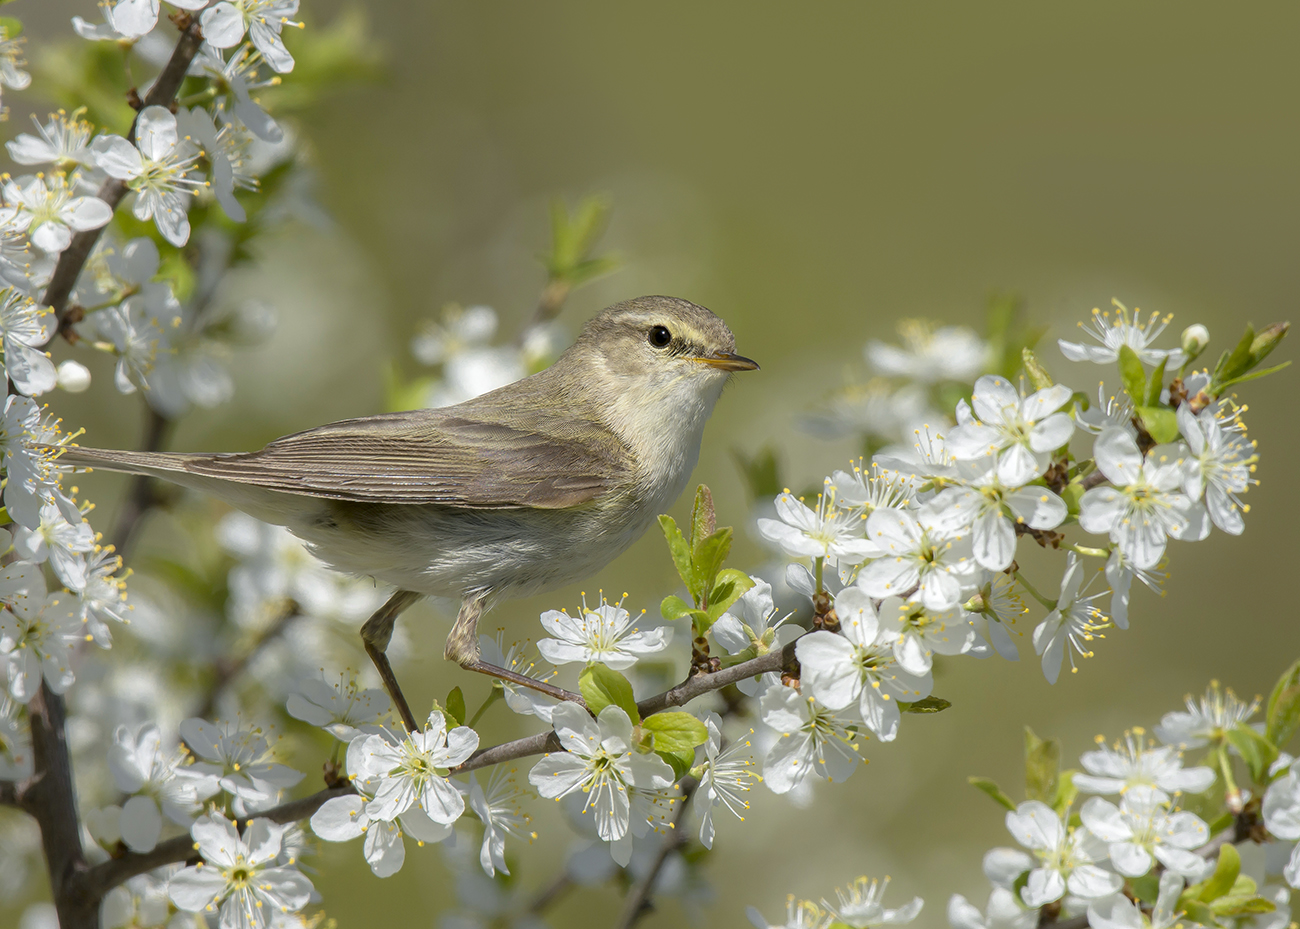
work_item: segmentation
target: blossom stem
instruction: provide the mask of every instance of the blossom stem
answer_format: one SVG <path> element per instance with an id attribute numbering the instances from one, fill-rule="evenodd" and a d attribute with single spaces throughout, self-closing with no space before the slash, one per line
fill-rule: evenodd
<path id="1" fill-rule="evenodd" d="M 817 557 L 815 560 L 815 579 L 816 593 L 820 594 L 824 592 L 823 580 L 824 570 L 824 557 Z"/>
<path id="2" fill-rule="evenodd" d="M 1225 784 L 1225 801 L 1229 808 L 1234 814 L 1240 813 L 1243 805 L 1241 801 L 1241 792 L 1236 784 L 1232 771 L 1232 765 L 1228 755 L 1226 744 L 1220 746 L 1217 753 L 1219 765 Z"/>
<path id="3" fill-rule="evenodd" d="M 504 688 L 501 686 L 494 685 L 489 694 L 466 725 L 472 728 L 477 724 L 479 720 L 490 707 L 504 696 Z"/>
<path id="4" fill-rule="evenodd" d="M 1040 594 L 1018 569 L 1015 573 L 1015 577 L 1017 581 L 1033 598 L 1050 611 L 1057 609 L 1057 601 L 1049 599 Z"/>
<path id="5" fill-rule="evenodd" d="M 1061 546 L 1067 550 L 1072 551 L 1085 556 L 1107 559 L 1111 556 L 1109 549 L 1104 548 L 1088 547 L 1072 543 Z"/>

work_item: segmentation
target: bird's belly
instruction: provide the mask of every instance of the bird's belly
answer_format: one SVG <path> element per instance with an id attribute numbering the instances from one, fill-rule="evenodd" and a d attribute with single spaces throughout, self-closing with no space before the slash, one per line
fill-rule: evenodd
<path id="1" fill-rule="evenodd" d="M 632 507 L 613 523 L 599 505 L 569 510 L 505 509 L 474 510 L 422 505 L 374 505 L 328 502 L 313 519 L 297 521 L 287 527 L 311 546 L 316 555 L 341 572 L 372 577 L 399 588 L 436 596 L 460 597 L 469 592 L 491 592 L 494 599 L 509 599 L 549 590 L 592 576 L 641 536 L 654 516 L 653 507 Z"/>

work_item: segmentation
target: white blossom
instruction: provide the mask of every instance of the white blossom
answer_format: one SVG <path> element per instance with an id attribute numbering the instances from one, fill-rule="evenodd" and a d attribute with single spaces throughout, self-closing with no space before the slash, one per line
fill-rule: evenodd
<path id="1" fill-rule="evenodd" d="M 95 550 L 96 543 L 95 532 L 87 521 L 71 524 L 54 503 L 45 503 L 40 510 L 40 524 L 34 529 L 15 527 L 13 539 L 15 552 L 20 559 L 38 564 L 49 561 L 57 576 L 67 584 L 84 585 L 87 567 L 84 555 Z"/>
<path id="2" fill-rule="evenodd" d="M 1092 797 L 1081 808 L 1080 815 L 1086 828 L 1099 839 L 1107 843 L 1110 860 L 1120 874 L 1130 877 L 1139 877 L 1148 873 L 1157 861 L 1171 871 L 1194 880 L 1199 879 L 1204 869 L 1205 861 L 1192 850 L 1209 840 L 1209 828 L 1197 815 L 1187 811 L 1170 812 L 1166 795 L 1153 787 L 1135 787 L 1124 794 L 1118 806 L 1100 797 Z"/>
<path id="3" fill-rule="evenodd" d="M 874 462 L 865 469 L 860 458 L 850 473 L 839 469 L 831 475 L 830 484 L 841 506 L 856 508 L 867 514 L 883 508 L 909 509 L 916 495 L 916 482 L 912 475 L 884 469 Z"/>
<path id="4" fill-rule="evenodd" d="M 853 710 L 832 711 L 812 696 L 804 696 L 791 687 L 777 686 L 768 689 L 759 702 L 762 721 L 779 735 L 764 760 L 763 779 L 773 793 L 787 793 L 801 784 L 810 772 L 831 782 L 843 781 L 851 775 L 862 761 L 855 740 L 857 735 L 848 728 L 860 724 Z"/>
<path id="5" fill-rule="evenodd" d="M 628 611 L 620 604 L 602 603 L 593 610 L 584 605 L 578 616 L 572 617 L 562 610 L 545 611 L 540 617 L 541 624 L 552 637 L 538 640 L 537 647 L 542 656 L 553 664 L 599 662 L 614 670 L 622 670 L 630 667 L 642 658 L 662 651 L 670 642 L 673 629 L 665 626 L 643 631 L 633 625 Z"/>
<path id="6" fill-rule="evenodd" d="M 41 305 L 10 287 L 0 291 L 0 346 L 3 350 L 5 372 L 18 390 L 32 396 L 43 394 L 56 386 L 58 378 L 55 366 L 43 348 L 53 335 L 56 325 L 54 312 L 50 307 Z"/>
<path id="7" fill-rule="evenodd" d="M 178 747 L 164 752 L 161 735 L 156 725 L 146 723 L 134 732 L 125 726 L 117 727 L 108 755 L 109 770 L 118 789 L 132 796 L 123 805 L 120 820 L 121 838 L 130 849 L 137 852 L 147 852 L 155 847 L 161 833 L 163 816 L 188 828 L 201 807 L 201 801 L 220 790 L 215 777 L 199 773 L 184 764 L 189 756 Z"/>
<path id="8" fill-rule="evenodd" d="M 206 42 L 217 48 L 224 49 L 239 44 L 246 33 L 271 68 L 279 73 L 290 72 L 294 66 L 294 60 L 284 45 L 281 35 L 283 26 L 301 26 L 287 18 L 298 12 L 299 0 L 224 0 L 203 11 L 201 25 Z"/>
<path id="9" fill-rule="evenodd" d="M 1270 784 L 1264 795 L 1261 811 L 1268 831 L 1278 839 L 1289 841 L 1300 839 L 1300 772 L 1293 767 L 1287 774 Z"/>
<path id="10" fill-rule="evenodd" d="M 1194 415 L 1187 403 L 1178 406 L 1177 419 L 1180 430 L 1190 449 L 1186 460 L 1187 474 L 1183 486 L 1185 493 L 1193 500 L 1204 499 L 1211 520 L 1222 531 L 1239 536 L 1244 530 L 1243 514 L 1249 510 L 1249 506 L 1241 502 L 1238 495 L 1247 491 L 1254 480 L 1251 475 L 1258 457 L 1255 453 L 1256 444 L 1245 436 L 1243 427 L 1238 424 L 1224 425 L 1210 406 Z"/>
<path id="11" fill-rule="evenodd" d="M 51 691 L 58 694 L 64 693 L 76 679 L 71 664 L 71 645 L 85 637 L 82 624 L 71 608 L 70 597 L 62 592 L 35 597 L 38 589 L 33 583 L 32 596 L 18 595 L 11 600 L 5 597 L 7 609 L 0 610 L 0 660 L 6 663 L 9 694 L 20 703 L 27 704 L 39 688 L 43 679 Z M 9 580 L 13 565 L 9 565 L 0 581 Z"/>
<path id="12" fill-rule="evenodd" d="M 96 165 L 112 177 L 126 181 L 129 188 L 137 193 L 132 211 L 136 218 L 145 221 L 153 219 L 163 237 L 177 247 L 186 244 L 190 235 L 187 195 L 204 183 L 190 175 L 200 152 L 191 142 L 179 136 L 176 117 L 163 106 L 148 106 L 141 111 L 136 122 L 136 145 L 119 136 L 107 135 L 98 137 L 92 145 Z"/>
<path id="13" fill-rule="evenodd" d="M 6 180 L 0 190 L 4 205 L 0 210 L 0 223 L 27 233 L 33 245 L 48 254 L 59 254 L 71 244 L 73 233 L 101 228 L 112 218 L 112 207 L 95 196 L 76 196 L 63 172 L 54 172 L 42 175 L 31 175 Z"/>
<path id="14" fill-rule="evenodd" d="M 81 393 L 89 388 L 91 381 L 91 375 L 89 369 L 73 359 L 66 359 L 57 365 L 57 387 L 69 393 Z"/>
<path id="15" fill-rule="evenodd" d="M 1108 559 L 1105 569 L 1106 580 L 1112 590 L 1112 597 L 1110 603 L 1111 619 L 1119 629 L 1128 629 L 1128 614 L 1131 597 L 1131 585 L 1134 578 L 1138 579 L 1151 590 L 1163 596 L 1161 582 L 1167 575 L 1154 570 L 1138 568 L 1122 548 L 1116 546 Z"/>
<path id="16" fill-rule="evenodd" d="M 341 675 L 336 682 L 330 683 L 322 679 L 310 679 L 299 682 L 296 693 L 289 694 L 285 707 L 291 716 L 322 728 L 340 741 L 349 743 L 364 733 L 371 734 L 379 732 L 381 723 L 391 710 L 390 700 L 382 689 L 358 689 L 355 674 Z"/>
<path id="17" fill-rule="evenodd" d="M 1099 469 L 1114 486 L 1095 487 L 1085 492 L 1080 502 L 1079 524 L 1088 532 L 1110 535 L 1137 567 L 1146 569 L 1156 566 L 1165 550 L 1166 536 L 1186 540 L 1203 540 L 1209 532 L 1209 523 L 1204 505 L 1181 491 L 1186 468 L 1177 448 L 1158 446 L 1143 457 L 1131 435 L 1121 429 L 1109 429 L 1099 436 L 1094 447 L 1094 456 Z"/>
<path id="18" fill-rule="evenodd" d="M 789 895 L 787 899 L 786 921 L 778 925 L 769 923 L 754 906 L 747 907 L 746 914 L 751 924 L 757 929 L 826 929 L 832 919 L 831 914 L 823 912 L 813 901 L 795 899 L 794 895 Z"/>
<path id="19" fill-rule="evenodd" d="M 1120 894 L 1089 902 L 1087 913 L 1089 926 L 1093 929 L 1195 929 L 1199 925 L 1182 917 L 1182 912 L 1176 909 L 1179 898 L 1183 892 L 1184 880 L 1182 876 L 1172 871 L 1167 871 L 1161 875 L 1157 900 L 1148 917 L 1135 902 Z"/>
<path id="20" fill-rule="evenodd" d="M 879 641 L 892 643 L 893 656 L 900 669 L 914 678 L 920 678 L 931 673 L 933 654 L 950 655 L 966 654 L 975 644 L 977 639 L 975 631 L 966 615 L 958 609 L 938 611 L 927 609 L 923 604 L 894 597 L 883 600 L 879 610 Z"/>
<path id="21" fill-rule="evenodd" d="M 963 600 L 962 591 L 969 585 L 977 566 L 972 556 L 970 538 L 948 529 L 932 502 L 914 512 L 888 508 L 876 510 L 867 519 L 867 537 L 883 554 L 863 567 L 857 579 L 858 586 L 877 599 L 895 596 L 910 596 L 936 612 L 951 609 Z"/>
<path id="22" fill-rule="evenodd" d="M 62 110 L 51 115 L 43 126 L 33 114 L 32 118 L 38 135 L 23 133 L 5 144 L 11 159 L 18 164 L 29 165 L 50 163 L 62 170 L 71 169 L 78 165 L 87 165 L 91 163 L 89 142 L 94 128 L 80 116 L 85 108 L 81 108 L 70 114 Z"/>
<path id="23" fill-rule="evenodd" d="M 654 790 L 668 788 L 675 780 L 671 767 L 656 755 L 632 751 L 632 721 L 620 707 L 606 706 L 595 720 L 582 707 L 566 702 L 556 707 L 552 716 L 553 726 L 565 751 L 545 754 L 530 771 L 529 781 L 542 797 L 557 800 L 579 790 L 585 795 L 582 813 L 592 812 L 599 838 L 611 844 L 611 854 L 620 865 L 626 865 L 631 857 L 630 825 L 632 788 Z"/>
<path id="24" fill-rule="evenodd" d="M 1185 699 L 1187 711 L 1166 713 L 1154 730 L 1156 736 L 1163 742 L 1185 750 L 1223 744 L 1229 731 L 1248 720 L 1260 708 L 1258 698 L 1249 703 L 1241 701 L 1230 688 L 1222 689 L 1217 681 L 1212 681 L 1204 697 L 1197 701 L 1189 694 Z"/>
<path id="25" fill-rule="evenodd" d="M 18 705 L 7 696 L 0 696 L 0 780 L 19 781 L 27 777 L 33 772 L 34 760 L 32 756 L 31 736 L 27 725 L 18 718 Z"/>
<path id="26" fill-rule="evenodd" d="M 743 822 L 750 805 L 743 795 L 751 790 L 751 780 L 761 779 L 754 769 L 753 747 L 747 736 L 722 749 L 721 718 L 715 713 L 709 712 L 704 715 L 703 720 L 708 731 L 708 739 L 701 747 L 705 754 L 705 760 L 699 767 L 698 782 L 693 801 L 693 810 L 701 822 L 700 841 L 707 848 L 713 848 L 714 833 L 713 810 L 722 805 Z"/>
<path id="27" fill-rule="evenodd" d="M 950 531 L 970 534 L 973 557 L 980 566 L 992 571 L 1005 571 L 1014 559 L 1017 541 L 1016 525 L 1021 525 L 1040 530 L 1054 529 L 1064 521 L 1069 512 L 1065 502 L 1052 490 L 1042 486 L 1008 487 L 998 477 L 997 460 L 992 455 L 966 464 L 962 469 L 962 486 L 947 487 L 926 505 Z"/>
<path id="28" fill-rule="evenodd" d="M 1134 401 L 1126 392 L 1121 390 L 1118 394 L 1108 393 L 1104 382 L 1098 384 L 1097 403 L 1084 410 L 1076 409 L 1074 418 L 1078 427 L 1094 435 L 1098 435 L 1109 428 L 1121 428 L 1136 437 L 1136 429 L 1132 422 L 1135 408 Z"/>
<path id="29" fill-rule="evenodd" d="M 981 371 L 988 361 L 989 347 L 972 329 L 960 326 L 946 326 L 935 329 L 931 324 L 921 320 L 902 320 L 897 328 L 904 344 L 902 348 L 872 340 L 865 348 L 865 358 L 880 374 L 905 377 L 926 383 L 948 380 L 967 381 Z"/>
<path id="30" fill-rule="evenodd" d="M 1054 608 L 1034 631 L 1033 640 L 1035 651 L 1042 656 L 1042 667 L 1045 678 L 1053 684 L 1057 681 L 1064 658 L 1069 657 L 1073 674 L 1078 671 L 1073 657 L 1075 653 L 1084 658 L 1093 657 L 1089 644 L 1105 628 L 1107 618 L 1092 602 L 1105 594 L 1105 590 L 1088 596 L 1083 595 L 1087 585 L 1083 584 L 1085 569 L 1077 554 L 1070 552 L 1067 556 L 1066 568 L 1062 579 L 1059 597 Z"/>
<path id="31" fill-rule="evenodd" d="M 369 735 L 362 742 L 355 774 L 378 781 L 374 797 L 365 808 L 370 818 L 391 821 L 416 806 L 435 823 L 453 824 L 464 812 L 464 799 L 448 778 L 446 772 L 466 760 L 479 745 L 478 733 L 468 727 L 460 726 L 448 730 L 445 715 L 435 709 L 430 714 L 423 729 L 395 740 L 383 734 Z"/>
<path id="32" fill-rule="evenodd" d="M 837 921 L 855 929 L 884 925 L 894 925 L 910 923 L 918 916 L 923 906 L 921 897 L 915 897 L 904 906 L 894 909 L 886 909 L 881 901 L 890 881 L 888 876 L 882 881 L 860 877 L 849 885 L 846 893 L 836 889 L 837 902 L 833 904 L 825 900 L 821 901 L 823 908 L 832 913 Z"/>
<path id="33" fill-rule="evenodd" d="M 911 674 L 899 667 L 894 644 L 897 633 L 891 636 L 883 629 L 868 594 L 858 588 L 846 588 L 835 598 L 835 610 L 840 622 L 840 633 L 816 631 L 803 636 L 797 641 L 796 652 L 800 662 L 803 686 L 823 705 L 832 710 L 848 709 L 856 713 L 881 741 L 892 741 L 896 736 L 900 718 L 899 699 L 914 701 L 929 695 L 933 683 L 930 673 Z M 788 707 L 792 699 L 780 689 L 774 688 L 778 693 L 776 706 Z M 783 727 L 794 728 L 787 719 Z"/>
<path id="34" fill-rule="evenodd" d="M 1018 661 L 1019 652 L 1011 633 L 1019 636 L 1024 634 L 1015 630 L 1016 622 L 1029 611 L 1017 589 L 1015 579 L 1004 572 L 992 572 L 985 570 L 978 579 L 976 593 L 962 605 L 962 609 L 970 611 L 966 617 L 978 635 L 988 641 L 996 652 L 1008 661 Z"/>
<path id="35" fill-rule="evenodd" d="M 125 576 L 114 576 L 122 568 L 122 559 L 115 554 L 112 546 L 97 549 L 85 560 L 84 571 L 77 577 L 63 579 L 74 601 L 75 614 L 84 624 L 87 632 L 100 647 L 108 647 L 111 638 L 108 623 L 113 622 L 125 624 L 129 622 L 127 615 L 132 608 L 128 601 Z"/>
<path id="36" fill-rule="evenodd" d="M 485 788 L 481 787 L 473 773 L 469 775 L 468 801 L 470 808 L 483 824 L 484 833 L 480 851 L 480 863 L 487 876 L 494 876 L 496 870 L 509 875 L 505 857 L 505 836 L 536 838 L 536 833 L 529 830 L 531 817 L 522 811 L 519 801 L 524 792 L 515 780 L 515 769 L 496 765 Z"/>
<path id="37" fill-rule="evenodd" d="M 1139 728 L 1125 733 L 1124 741 L 1107 746 L 1101 736 L 1097 737 L 1098 748 L 1081 756 L 1081 765 L 1086 771 L 1073 774 L 1073 784 L 1082 792 L 1102 794 L 1123 793 L 1138 787 L 1156 789 L 1165 793 L 1202 793 L 1212 785 L 1215 779 L 1214 769 L 1204 766 L 1183 768 L 1181 752 L 1172 746 L 1144 745 L 1142 739 L 1145 731 Z"/>
<path id="38" fill-rule="evenodd" d="M 879 555 L 879 549 L 864 537 L 863 517 L 860 509 L 843 507 L 828 477 L 824 492 L 818 495 L 816 507 L 811 508 L 787 491 L 776 497 L 775 504 L 778 519 L 761 518 L 756 522 L 763 537 L 779 546 L 788 556 L 824 558 L 833 566 L 842 563 L 856 565 L 868 558 Z"/>
<path id="39" fill-rule="evenodd" d="M 1100 364 L 1113 364 L 1118 360 L 1120 348 L 1126 345 L 1134 351 L 1143 364 L 1154 366 L 1167 359 L 1167 367 L 1178 367 L 1187 358 L 1181 349 L 1164 350 L 1149 347 L 1173 318 L 1171 314 L 1163 318 L 1154 312 L 1145 323 L 1138 318 L 1140 310 L 1135 308 L 1132 314 L 1117 300 L 1111 300 L 1117 314 L 1112 321 L 1110 313 L 1094 307 L 1089 325 L 1078 323 L 1084 332 L 1098 341 L 1100 346 L 1058 340 L 1058 344 L 1065 357 L 1072 361 L 1089 361 Z"/>
<path id="40" fill-rule="evenodd" d="M 480 651 L 483 660 L 488 663 L 540 682 L 547 682 L 558 672 L 553 668 L 544 673 L 529 656 L 528 643 L 512 643 L 508 649 L 503 648 L 503 632 L 499 631 L 495 638 L 484 635 L 479 635 Z M 532 688 L 505 681 L 496 681 L 493 686 L 501 688 L 508 707 L 517 714 L 535 716 L 549 724 L 551 720 L 551 713 L 559 701 Z"/>
<path id="41" fill-rule="evenodd" d="M 1007 488 L 1018 488 L 1043 474 L 1049 465 L 1051 452 L 1067 443 L 1074 430 L 1074 423 L 1067 414 L 1059 411 L 1073 394 L 1070 388 L 1060 384 L 1041 389 L 1025 398 L 1006 379 L 993 375 L 984 375 L 976 381 L 972 402 L 977 419 L 955 427 L 947 435 L 946 449 L 959 460 L 976 460 L 985 456 L 997 456 L 997 480 Z"/>
<path id="42" fill-rule="evenodd" d="M 250 92 L 278 84 L 279 77 L 259 81 L 258 70 L 263 58 L 260 52 L 246 45 L 236 48 L 227 61 L 223 51 L 204 41 L 191 66 L 190 73 L 205 77 L 215 93 L 228 93 L 234 101 L 227 101 L 229 110 L 255 135 L 264 142 L 275 144 L 284 142 L 284 131 L 276 122 L 251 96 Z"/>
<path id="43" fill-rule="evenodd" d="M 1010 889 L 994 886 L 990 893 L 984 914 L 959 894 L 954 894 L 950 899 L 947 911 L 947 916 L 951 929 L 1037 929 L 1040 911 L 1019 904 Z"/>
<path id="44" fill-rule="evenodd" d="M 744 660 L 757 657 L 783 647 L 800 634 L 799 627 L 784 624 L 790 617 L 776 618 L 777 610 L 772 595 L 771 585 L 760 577 L 752 577 L 753 585 L 709 628 L 710 636 L 732 656 L 744 656 Z M 759 696 L 767 687 L 781 680 L 777 672 L 769 672 L 737 683 L 737 687 L 748 696 Z"/>
<path id="45" fill-rule="evenodd" d="M 276 824 L 265 818 L 252 819 L 241 836 L 234 822 L 215 812 L 196 822 L 191 830 L 202 864 L 183 869 L 169 881 L 169 894 L 176 906 L 189 913 L 218 912 L 218 926 L 222 929 L 265 929 L 278 924 L 280 914 L 298 911 L 309 902 L 313 889 L 310 881 L 295 867 L 293 857 L 285 865 L 279 862 L 284 836 L 291 826 Z"/>
<path id="46" fill-rule="evenodd" d="M 180 735 L 199 760 L 190 768 L 195 775 L 214 777 L 222 789 L 232 796 L 236 812 L 242 817 L 250 811 L 274 805 L 280 791 L 296 785 L 304 774 L 276 761 L 270 746 L 259 729 L 243 729 L 236 723 L 211 723 L 195 717 L 180 723 Z"/>
<path id="47" fill-rule="evenodd" d="M 22 57 L 22 45 L 26 39 L 9 35 L 9 26 L 0 23 L 0 88 L 5 87 L 22 90 L 30 85 L 31 75 L 20 69 L 26 63 Z M 0 118 L 4 118 L 7 114 L 6 108 L 0 107 Z"/>
<path id="48" fill-rule="evenodd" d="M 1005 815 L 1007 828 L 1020 844 L 1031 850 L 1038 860 L 1038 865 L 1030 870 L 1027 883 L 1021 892 L 1022 899 L 1028 906 L 1037 908 L 1061 899 L 1068 892 L 1076 896 L 1087 898 L 1101 897 L 1118 891 L 1124 882 L 1118 875 L 1102 870 L 1094 862 L 1106 859 L 1106 848 L 1100 840 L 1084 828 L 1068 829 L 1053 809 L 1040 801 L 1026 801 Z"/>

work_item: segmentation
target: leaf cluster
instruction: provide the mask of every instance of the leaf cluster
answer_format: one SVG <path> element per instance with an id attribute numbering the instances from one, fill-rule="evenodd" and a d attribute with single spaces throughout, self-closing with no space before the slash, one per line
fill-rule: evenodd
<path id="1" fill-rule="evenodd" d="M 675 595 L 665 598 L 661 604 L 661 615 L 669 621 L 690 616 L 695 637 L 703 636 L 721 615 L 754 585 L 752 579 L 741 570 L 722 568 L 732 546 L 733 531 L 731 527 L 717 528 L 711 493 L 706 485 L 700 485 L 696 493 L 688 538 L 669 515 L 661 515 L 659 519 L 673 562 L 692 602 Z"/>

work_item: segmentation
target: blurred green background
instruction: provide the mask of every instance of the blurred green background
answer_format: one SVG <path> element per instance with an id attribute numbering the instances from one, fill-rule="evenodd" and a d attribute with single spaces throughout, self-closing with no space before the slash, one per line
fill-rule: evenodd
<path id="1" fill-rule="evenodd" d="M 793 417 L 862 366 L 861 345 L 906 315 L 979 325 L 990 290 L 1018 290 L 1036 320 L 1053 325 L 1040 357 L 1081 390 L 1104 371 L 1064 365 L 1054 341 L 1111 298 L 1176 316 L 1171 337 L 1192 321 L 1209 325 L 1216 354 L 1247 319 L 1259 324 L 1294 316 L 1300 140 L 1296 117 L 1298 7 L 1278 4 L 1132 3 L 1051 4 L 497 3 L 368 0 L 364 11 L 385 52 L 386 79 L 330 100 L 300 126 L 315 151 L 321 200 L 338 222 L 332 230 L 295 229 L 268 249 L 262 273 L 244 274 L 234 288 L 266 296 L 280 308 L 280 329 L 267 345 L 241 356 L 234 403 L 184 420 L 174 446 L 194 450 L 251 449 L 280 434 L 381 408 L 385 361 L 415 369 L 407 344 L 417 323 L 448 301 L 494 305 L 512 332 L 530 311 L 544 277 L 533 256 L 545 246 L 548 199 L 605 190 L 615 205 L 607 242 L 625 259 L 624 269 L 575 295 L 561 318 L 572 332 L 600 306 L 643 293 L 679 294 L 719 312 L 763 371 L 733 385 L 715 414 L 695 478 L 714 487 L 722 521 L 743 521 L 748 506 L 730 450 L 777 446 L 787 483 L 802 487 L 844 463 L 850 449 L 796 433 Z M 1034 660 L 949 663 L 935 689 L 955 705 L 940 716 L 906 718 L 898 742 L 865 746 L 870 765 L 801 811 L 759 787 L 749 821 L 723 820 L 707 870 L 716 892 L 707 923 L 742 926 L 747 903 L 776 919 L 787 893 L 816 898 L 859 874 L 894 877 L 887 903 L 925 896 L 920 925 L 940 926 L 950 892 L 985 902 L 980 857 L 989 846 L 1011 843 L 998 808 L 966 784 L 967 774 L 989 775 L 1020 796 L 1022 725 L 1063 740 L 1065 760 L 1132 725 L 1151 725 L 1216 676 L 1245 696 L 1263 692 L 1300 650 L 1290 573 L 1300 501 L 1285 461 L 1299 454 L 1292 371 L 1242 389 L 1261 457 L 1246 536 L 1171 547 L 1169 596 L 1135 595 L 1132 630 L 1109 633 L 1094 658 L 1050 688 Z M 452 900 L 439 851 L 412 852 L 401 875 L 380 883 L 351 844 L 315 858 L 328 909 L 342 927 L 430 925 Z M 94 392 L 53 401 L 89 444 L 134 445 L 142 416 L 135 399 Z M 404 676 L 419 702 L 465 682 L 473 707 L 481 685 L 439 659 L 446 618 L 428 609 L 405 620 L 424 647 Z M 586 586 L 631 591 L 630 605 L 652 607 L 674 584 L 660 541 L 647 538 Z M 70 15 L 95 16 L 91 3 L 44 0 L 11 6 L 34 38 L 70 35 Z M 549 882 L 565 827 L 543 810 L 540 842 L 520 852 L 516 873 L 527 888 Z M 619 901 L 609 889 L 573 893 L 552 911 L 552 925 L 610 925 Z M 535 638 L 538 610 L 577 603 L 576 589 L 502 607 L 487 622 Z M 306 0 L 305 15 L 327 23 L 345 4 Z M 684 912 L 671 901 L 642 925 L 678 926 Z M 89 494 L 108 510 L 119 484 L 105 476 Z M 756 565 L 763 551 L 745 539 L 735 558 Z M 496 736 L 528 729 L 498 716 Z"/>

